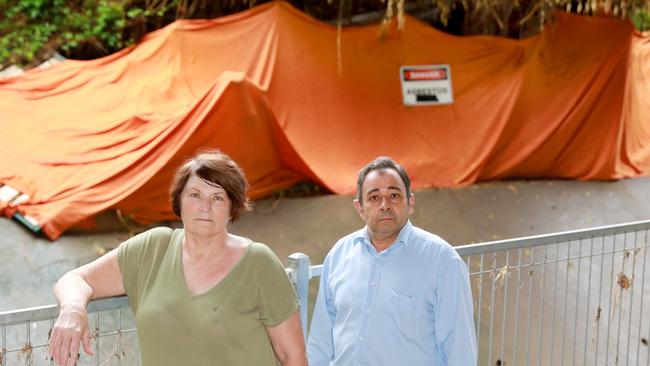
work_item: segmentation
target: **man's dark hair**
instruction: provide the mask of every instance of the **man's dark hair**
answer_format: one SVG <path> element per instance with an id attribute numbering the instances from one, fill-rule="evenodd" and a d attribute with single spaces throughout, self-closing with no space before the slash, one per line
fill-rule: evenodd
<path id="1" fill-rule="evenodd" d="M 410 179 L 405 169 L 399 164 L 389 157 L 385 156 L 380 156 L 369 163 L 359 171 L 357 183 L 357 198 L 359 202 L 362 202 L 362 186 L 368 174 L 373 171 L 389 169 L 395 170 L 401 178 L 406 190 L 407 201 L 410 196 L 411 190 L 410 192 L 411 183 Z"/>

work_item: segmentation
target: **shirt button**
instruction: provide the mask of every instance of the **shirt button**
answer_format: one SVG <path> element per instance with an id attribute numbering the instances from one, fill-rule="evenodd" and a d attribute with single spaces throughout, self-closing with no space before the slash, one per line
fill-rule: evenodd
<path id="1" fill-rule="evenodd" d="M 375 282 L 371 282 L 370 285 L 371 286 L 375 286 Z"/>
<path id="2" fill-rule="evenodd" d="M 370 312 L 370 310 L 366 310 L 366 313 L 369 314 Z"/>
<path id="3" fill-rule="evenodd" d="M 364 338 L 362 335 L 359 339 L 361 340 L 359 341 L 363 341 L 364 339 Z"/>

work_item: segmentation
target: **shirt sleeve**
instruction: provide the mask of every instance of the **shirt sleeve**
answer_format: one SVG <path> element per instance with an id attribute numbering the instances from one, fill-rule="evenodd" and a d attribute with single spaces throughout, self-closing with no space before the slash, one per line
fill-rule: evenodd
<path id="1" fill-rule="evenodd" d="M 456 257 L 449 262 L 438 282 L 436 311 L 436 341 L 438 350 L 445 365 L 466 365 L 471 366 L 477 364 L 477 357 L 476 336 L 473 318 L 473 304 L 470 283 L 466 265 L 461 259 Z"/>
<path id="2" fill-rule="evenodd" d="M 330 265 L 330 256 L 328 255 L 323 263 L 318 293 L 312 317 L 312 321 L 307 344 L 308 361 L 310 366 L 329 366 L 334 356 L 333 333 L 333 328 L 336 315 L 336 310 L 333 303 L 333 298 L 330 290 L 328 284 Z"/>
<path id="3" fill-rule="evenodd" d="M 120 244 L 117 251 L 118 255 L 118 263 L 122 277 L 123 286 L 131 304 L 137 304 L 138 294 L 137 287 L 138 269 L 144 255 L 146 242 L 145 237 L 147 233 L 141 233 L 127 240 Z"/>
<path id="4" fill-rule="evenodd" d="M 149 230 L 139 234 L 131 238 L 120 244 L 117 250 L 118 259 L 118 263 L 122 277 L 123 285 L 130 304 L 135 312 L 138 306 L 143 283 L 143 278 L 150 272 L 154 258 L 151 251 L 156 244 L 162 240 L 169 240 L 172 229 L 161 227 Z"/>
<path id="5" fill-rule="evenodd" d="M 256 244 L 259 248 L 260 254 L 258 260 L 258 286 L 260 312 L 262 323 L 266 326 L 271 327 L 279 325 L 298 309 L 298 301 L 295 291 L 285 270 L 282 264 L 277 257 L 266 245 L 260 244 Z"/>

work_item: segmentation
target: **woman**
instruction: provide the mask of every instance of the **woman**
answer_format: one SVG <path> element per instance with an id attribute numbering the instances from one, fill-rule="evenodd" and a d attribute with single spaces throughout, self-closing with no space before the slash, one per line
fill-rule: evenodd
<path id="1" fill-rule="evenodd" d="M 127 240 L 116 249 L 88 264 L 67 273 L 56 283 L 54 291 L 60 307 L 60 313 L 52 332 L 49 352 L 58 365 L 75 365 L 81 342 L 86 353 L 91 354 L 86 306 L 91 299 L 127 294 L 137 323 L 142 366 L 172 365 L 218 365 L 233 366 L 292 365 L 307 365 L 296 296 L 282 265 L 269 248 L 262 244 L 228 233 L 228 225 L 236 220 L 242 211 L 248 209 L 246 194 L 247 182 L 238 165 L 226 155 L 216 150 L 199 153 L 177 171 L 171 187 L 172 208 L 183 222 L 183 229 L 155 228 Z"/>

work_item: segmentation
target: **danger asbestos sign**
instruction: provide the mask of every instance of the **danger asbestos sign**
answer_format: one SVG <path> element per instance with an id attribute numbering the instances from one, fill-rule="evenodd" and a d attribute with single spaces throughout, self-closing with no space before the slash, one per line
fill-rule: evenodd
<path id="1" fill-rule="evenodd" d="M 403 98 L 404 105 L 422 105 L 453 104 L 453 96 L 451 84 L 451 75 L 449 65 L 420 65 L 416 66 L 400 66 L 400 76 Z"/>

